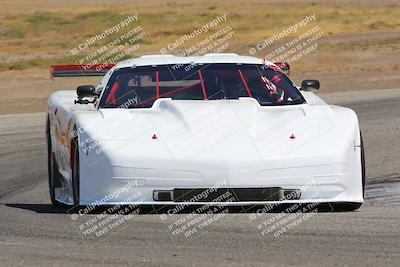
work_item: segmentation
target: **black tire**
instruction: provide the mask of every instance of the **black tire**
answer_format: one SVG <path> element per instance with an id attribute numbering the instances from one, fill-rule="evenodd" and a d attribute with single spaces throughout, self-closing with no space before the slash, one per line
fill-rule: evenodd
<path id="1" fill-rule="evenodd" d="M 80 170 L 79 155 L 79 151 L 78 140 L 77 138 L 73 140 L 71 149 L 72 151 L 72 179 L 73 191 L 74 205 L 79 205 L 79 184 Z"/>
<path id="2" fill-rule="evenodd" d="M 55 199 L 55 187 L 60 187 L 61 185 L 60 175 L 58 171 L 58 166 L 55 160 L 54 153 L 52 153 L 52 148 L 50 132 L 50 122 L 48 117 L 46 124 L 46 130 L 48 157 L 48 174 L 49 192 L 51 201 L 54 206 L 60 207 L 64 207 L 65 205 Z"/>
<path id="3" fill-rule="evenodd" d="M 365 191 L 366 175 L 365 160 L 365 156 L 363 140 L 361 132 L 360 133 L 360 141 L 361 155 L 361 159 L 362 177 L 362 185 L 363 199 L 365 196 Z"/>

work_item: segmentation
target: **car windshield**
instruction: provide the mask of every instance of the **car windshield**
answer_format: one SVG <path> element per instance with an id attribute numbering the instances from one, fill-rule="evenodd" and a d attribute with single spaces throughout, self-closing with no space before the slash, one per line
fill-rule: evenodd
<path id="1" fill-rule="evenodd" d="M 99 108 L 150 108 L 157 98 L 171 98 L 175 100 L 202 100 L 235 99 L 242 97 L 253 97 L 263 106 L 279 105 L 302 104 L 306 102 L 292 81 L 277 67 L 258 64 L 224 64 L 190 65 L 177 65 L 147 66 L 141 67 L 115 69 L 106 87 L 99 104 Z"/>

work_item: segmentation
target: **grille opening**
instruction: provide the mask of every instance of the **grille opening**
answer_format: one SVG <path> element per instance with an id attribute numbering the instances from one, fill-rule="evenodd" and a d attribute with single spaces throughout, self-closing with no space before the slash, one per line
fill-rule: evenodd
<path id="1" fill-rule="evenodd" d="M 194 203 L 199 202 L 253 202 L 293 200 L 298 200 L 301 196 L 301 190 L 297 189 L 283 189 L 279 187 L 269 187 L 265 188 L 217 188 L 219 189 L 211 188 L 176 188 L 172 190 L 153 190 L 153 199 L 156 201 L 192 202 Z"/>

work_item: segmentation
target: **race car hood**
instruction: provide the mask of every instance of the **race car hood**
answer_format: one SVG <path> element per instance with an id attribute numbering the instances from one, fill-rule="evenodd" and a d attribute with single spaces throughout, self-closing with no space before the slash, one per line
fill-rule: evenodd
<path id="1" fill-rule="evenodd" d="M 124 166 L 135 165 L 150 161 L 159 166 L 171 166 L 169 162 L 202 162 L 211 168 L 228 165 L 232 168 L 241 168 L 250 164 L 263 164 L 284 158 L 290 158 L 294 161 L 312 156 L 315 164 L 326 162 L 327 157 L 331 157 L 358 143 L 358 123 L 355 113 L 349 109 L 325 105 L 312 105 L 306 104 L 282 106 L 261 106 L 254 98 L 243 98 L 236 100 L 190 101 L 184 100 L 158 99 L 150 109 L 99 109 L 99 111 L 76 114 L 76 121 L 79 131 L 80 147 L 84 154 L 90 155 L 95 158 L 106 156 L 115 164 Z"/>

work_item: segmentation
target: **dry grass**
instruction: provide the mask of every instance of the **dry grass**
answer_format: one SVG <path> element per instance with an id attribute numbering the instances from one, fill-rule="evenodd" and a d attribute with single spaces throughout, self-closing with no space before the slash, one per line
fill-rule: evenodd
<path id="1" fill-rule="evenodd" d="M 316 14 L 318 24 L 328 36 L 353 33 L 399 31 L 400 27 L 400 5 L 394 1 L 376 1 L 328 3 L 320 1 L 301 1 L 294 4 L 290 2 L 230 1 L 215 2 L 211 1 L 138 1 L 133 5 L 128 1 L 116 1 L 112 4 L 108 1 L 85 2 L 79 1 L 0 1 L 1 8 L 0 13 L 0 60 L 8 65 L 2 64 L 0 71 L 33 68 L 43 68 L 53 63 L 66 63 L 77 60 L 68 51 L 82 40 L 116 23 L 122 18 L 136 11 L 139 16 L 139 24 L 143 26 L 148 35 L 142 42 L 138 54 L 159 53 L 159 49 L 168 43 L 209 21 L 218 15 L 226 14 L 231 25 L 236 34 L 231 47 L 234 52 L 247 53 L 249 47 L 261 40 L 290 26 L 308 15 Z M 337 42 L 333 45 L 325 46 L 319 53 L 349 47 L 349 42 Z M 371 45 L 385 46 L 386 42 L 380 40 L 368 40 L 361 48 Z M 399 38 L 389 40 L 396 49 L 399 44 Z"/>

